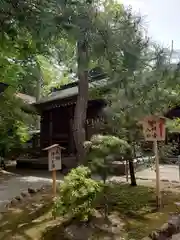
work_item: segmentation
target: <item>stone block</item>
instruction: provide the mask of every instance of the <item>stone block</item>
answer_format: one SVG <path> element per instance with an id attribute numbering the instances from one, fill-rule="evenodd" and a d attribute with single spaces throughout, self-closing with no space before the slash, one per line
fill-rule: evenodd
<path id="1" fill-rule="evenodd" d="M 28 192 L 29 194 L 33 194 L 37 193 L 37 190 L 32 188 L 28 188 Z"/>

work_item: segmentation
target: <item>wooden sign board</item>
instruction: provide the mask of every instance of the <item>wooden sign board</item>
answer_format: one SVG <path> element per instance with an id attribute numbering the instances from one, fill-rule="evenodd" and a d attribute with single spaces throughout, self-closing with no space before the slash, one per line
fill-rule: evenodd
<path id="1" fill-rule="evenodd" d="M 57 170 L 61 170 L 62 168 L 61 153 L 61 147 L 57 144 L 55 144 L 51 146 L 44 149 L 48 151 L 48 163 L 49 171 Z"/>
<path id="2" fill-rule="evenodd" d="M 61 150 L 65 148 L 60 147 L 58 144 L 53 144 L 55 145 L 52 145 L 42 150 L 47 150 L 48 152 L 48 161 L 49 171 L 53 172 L 52 173 L 52 177 L 53 183 L 52 182 L 53 189 L 53 193 L 55 197 L 56 195 L 56 170 L 60 170 L 62 169 L 61 154 Z"/>
<path id="3" fill-rule="evenodd" d="M 151 116 L 146 118 L 142 121 L 143 129 L 143 133 L 146 141 L 164 141 L 165 139 L 165 118 L 161 117 Z"/>
<path id="4" fill-rule="evenodd" d="M 154 143 L 154 151 L 156 162 L 156 192 L 157 208 L 159 209 L 161 206 L 161 202 L 160 183 L 160 176 L 159 163 L 158 146 L 157 142 L 160 141 L 164 141 L 165 139 L 165 119 L 164 117 L 150 116 L 148 117 L 147 117 L 141 122 L 143 126 L 143 133 L 146 141 L 153 141 Z"/>

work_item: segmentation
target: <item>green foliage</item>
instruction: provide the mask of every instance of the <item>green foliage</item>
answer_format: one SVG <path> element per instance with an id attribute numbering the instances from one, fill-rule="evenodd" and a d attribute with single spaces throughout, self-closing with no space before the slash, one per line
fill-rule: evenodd
<path id="1" fill-rule="evenodd" d="M 107 177 L 111 170 L 111 166 L 112 162 L 114 159 L 114 157 L 118 157 L 118 159 L 123 159 L 130 147 L 128 143 L 125 141 L 114 136 L 106 135 L 95 135 L 91 138 L 90 142 L 86 142 L 85 145 L 88 150 L 87 156 L 88 164 L 92 170 L 92 171 L 97 173 L 100 174 L 100 175 L 104 182 L 106 181 Z"/>
<path id="2" fill-rule="evenodd" d="M 170 164 L 171 163 L 169 159 L 170 158 L 174 156 L 177 156 L 179 152 L 179 151 L 178 147 L 179 149 L 178 143 L 177 143 L 173 141 L 172 143 L 170 142 L 167 143 L 161 142 L 158 144 L 159 153 L 159 157 L 161 162 L 165 162 Z"/>
<path id="3" fill-rule="evenodd" d="M 173 133 L 179 133 L 180 131 L 180 119 L 178 118 L 176 119 L 170 120 L 166 120 L 166 125 L 168 132 Z"/>
<path id="4" fill-rule="evenodd" d="M 141 18 L 132 14 L 131 10 L 124 11 L 123 8 L 119 9 L 111 7 L 108 7 L 107 12 L 102 16 L 106 18 L 106 23 L 111 21 L 112 28 L 105 27 L 106 31 L 102 31 L 104 35 L 105 53 L 99 57 L 105 71 L 109 77 L 104 84 L 100 85 L 94 92 L 93 97 L 104 98 L 110 103 L 105 110 L 106 118 L 106 123 L 105 127 L 109 134 L 116 135 L 121 139 L 125 139 L 131 146 L 132 151 L 129 152 L 129 156 L 132 160 L 136 154 L 136 148 L 143 139 L 141 126 L 138 122 L 148 115 L 155 114 L 164 115 L 168 109 L 178 103 L 178 90 L 177 86 L 179 83 L 179 67 L 176 63 L 172 68 L 170 55 L 166 53 L 164 49 L 156 46 L 145 37 L 141 25 L 142 23 Z M 106 14 L 113 16 L 109 19 Z"/>
<path id="5" fill-rule="evenodd" d="M 5 93 L 0 96 L 0 104 L 1 108 L 0 117 L 0 156 L 6 157 L 9 151 L 10 151 L 14 148 L 16 148 L 20 147 L 23 143 L 27 141 L 29 137 L 28 132 L 28 128 L 26 124 L 29 118 L 29 117 L 25 115 L 21 109 L 21 101 L 15 97 L 14 92 L 10 87 L 8 90 L 4 92 Z"/>
<path id="6" fill-rule="evenodd" d="M 109 185 L 106 191 L 107 197 L 107 201 L 109 206 L 109 210 L 114 210 L 114 211 L 118 210 L 123 214 L 128 215 L 132 214 L 137 215 L 141 210 L 141 214 L 143 211 L 147 213 L 149 209 L 148 208 L 150 202 L 151 204 L 153 200 L 155 201 L 154 189 L 143 186 L 137 186 L 137 188 L 133 188 L 129 186 L 126 184 L 121 184 L 117 183 L 117 184 L 114 183 Z"/>
<path id="7" fill-rule="evenodd" d="M 179 67 L 175 64 L 170 64 L 170 56 L 162 49 L 151 43 L 145 35 L 143 30 L 141 17 L 133 14 L 131 9 L 126 9 L 115 1 L 88 1 L 84 0 L 78 1 L 40 1 L 35 0 L 29 1 L 8 1 L 4 0 L 0 4 L 2 11 L 1 17 L 2 23 L 0 32 L 1 36 L 0 47 L 1 80 L 10 84 L 18 90 L 36 96 L 38 91 L 37 83 L 41 80 L 42 92 L 44 96 L 49 93 L 51 87 L 58 87 L 63 83 L 69 82 L 73 78 L 77 78 L 78 69 L 87 71 L 90 67 L 101 66 L 104 71 L 107 75 L 107 80 L 96 88 L 93 97 L 97 98 L 105 98 L 112 104 L 107 109 L 107 120 L 109 129 L 112 128 L 111 134 L 116 135 L 121 139 L 125 139 L 131 146 L 136 144 L 142 138 L 141 131 L 137 123 L 141 118 L 148 114 L 157 113 L 163 114 L 167 107 L 172 106 L 178 99 L 176 94 L 179 90 Z M 86 48 L 88 53 L 86 61 L 78 59 L 77 42 Z M 77 63 L 81 63 L 79 67 Z"/>
<path id="8" fill-rule="evenodd" d="M 62 183 L 60 187 L 59 196 L 56 201 L 53 210 L 53 215 L 56 216 L 62 216 L 67 215 L 71 218 L 72 217 L 76 218 L 80 220 L 87 221 L 93 213 L 94 209 L 94 203 L 96 199 L 97 195 L 101 190 L 101 186 L 97 181 L 93 180 L 92 180 L 90 175 L 91 173 L 89 169 L 86 167 L 80 166 L 75 169 L 71 170 L 71 172 L 64 178 L 64 182 Z"/>

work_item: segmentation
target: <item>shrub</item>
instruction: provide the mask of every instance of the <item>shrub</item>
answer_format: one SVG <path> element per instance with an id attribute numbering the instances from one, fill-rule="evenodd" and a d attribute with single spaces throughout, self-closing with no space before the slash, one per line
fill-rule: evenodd
<path id="1" fill-rule="evenodd" d="M 120 139 L 117 137 L 109 135 L 94 135 L 91 139 L 90 141 L 85 143 L 85 146 L 88 150 L 87 157 L 88 165 L 92 171 L 98 173 L 101 177 L 105 184 L 108 174 L 109 174 L 111 169 L 111 165 L 114 159 L 114 158 L 118 156 L 118 159 L 122 159 L 123 161 L 123 156 L 125 156 L 127 152 L 130 148 L 130 145 L 124 140 Z"/>
<path id="2" fill-rule="evenodd" d="M 175 142 L 170 143 L 172 142 L 170 142 L 166 144 L 163 142 L 159 142 L 158 146 L 159 150 L 159 154 L 160 162 L 163 163 L 171 163 L 170 160 L 173 156 L 177 156 L 178 154 L 178 144 Z"/>
<path id="3" fill-rule="evenodd" d="M 53 209 L 53 215 L 56 216 L 61 216 L 68 215 L 69 217 L 76 218 L 80 220 L 87 221 L 93 213 L 95 209 L 94 208 L 94 204 L 98 193 L 101 192 L 101 184 L 96 181 L 92 179 L 91 178 L 91 171 L 86 167 L 80 166 L 75 169 L 71 170 L 71 172 L 64 178 L 64 182 L 62 184 L 61 183 L 59 196 L 55 202 Z"/>

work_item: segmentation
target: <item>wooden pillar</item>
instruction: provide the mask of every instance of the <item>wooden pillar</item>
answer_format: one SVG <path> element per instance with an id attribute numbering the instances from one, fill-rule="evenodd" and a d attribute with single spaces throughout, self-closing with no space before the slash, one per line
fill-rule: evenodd
<path id="1" fill-rule="evenodd" d="M 156 162 L 156 196 L 157 208 L 158 210 L 161 206 L 161 200 L 160 185 L 160 177 L 159 162 L 159 158 L 158 149 L 158 145 L 157 141 L 154 141 L 154 150 Z"/>
<path id="2" fill-rule="evenodd" d="M 87 139 L 85 140 L 90 140 L 93 134 L 94 135 L 96 133 L 95 130 L 95 119 L 91 118 L 87 120 L 87 134 L 86 135 Z"/>
<path id="3" fill-rule="evenodd" d="M 52 145 L 53 143 L 52 139 L 53 141 L 52 137 L 53 139 L 53 122 L 52 111 L 51 109 L 49 114 L 50 114 L 49 130 L 49 145 Z"/>
<path id="4" fill-rule="evenodd" d="M 69 123 L 69 142 L 68 143 L 69 153 L 74 153 L 75 151 L 74 141 L 73 130 L 73 118 L 70 118 Z"/>
<path id="5" fill-rule="evenodd" d="M 86 119 L 85 126 L 85 130 L 86 138 L 86 142 L 88 139 L 88 119 Z"/>
<path id="6" fill-rule="evenodd" d="M 68 146 L 68 153 L 71 154 L 75 153 L 75 149 L 74 138 L 73 132 L 74 116 L 74 105 L 72 105 L 67 108 L 68 114 L 69 127 Z"/>
<path id="7" fill-rule="evenodd" d="M 44 148 L 43 147 L 43 138 L 44 140 L 43 132 L 43 113 L 41 113 L 40 126 L 40 149 Z"/>

